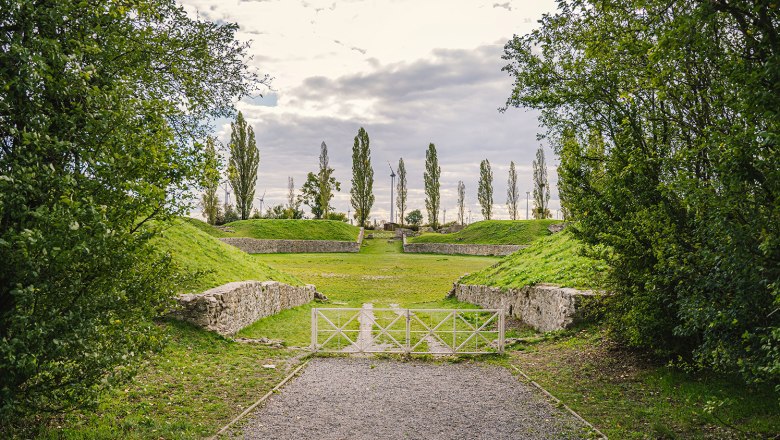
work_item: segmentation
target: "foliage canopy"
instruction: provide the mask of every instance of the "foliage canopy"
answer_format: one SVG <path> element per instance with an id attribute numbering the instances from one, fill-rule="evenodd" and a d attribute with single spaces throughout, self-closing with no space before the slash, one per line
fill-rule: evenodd
<path id="1" fill-rule="evenodd" d="M 233 39 L 238 26 L 192 19 L 173 0 L 148 0 L 75 2 L 67 1 L 38 2 L 24 0 L 0 3 L 0 157 L 0 315 L 0 426 L 31 411 L 59 411 L 90 402 L 101 390 L 127 378 L 144 353 L 159 346 L 162 338 L 150 319 L 160 315 L 177 289 L 173 266 L 166 255 L 155 251 L 149 240 L 168 217 L 188 209 L 189 189 L 202 184 L 203 140 L 212 129 L 200 121 L 232 115 L 232 101 L 253 91 L 258 79 L 244 65 L 246 46 Z"/>

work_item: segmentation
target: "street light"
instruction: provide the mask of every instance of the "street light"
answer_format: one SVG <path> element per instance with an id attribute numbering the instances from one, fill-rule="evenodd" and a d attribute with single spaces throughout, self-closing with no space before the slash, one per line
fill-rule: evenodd
<path id="1" fill-rule="evenodd" d="M 527 198 L 526 215 L 526 220 L 529 220 L 529 200 L 530 192 L 527 191 L 526 194 L 527 194 Z"/>
<path id="2" fill-rule="evenodd" d="M 390 163 L 388 161 L 388 166 L 390 167 L 391 171 L 391 194 L 390 205 L 391 203 L 390 210 L 390 223 L 394 223 L 393 209 L 394 201 L 393 193 L 394 187 L 394 179 L 396 175 Z"/>

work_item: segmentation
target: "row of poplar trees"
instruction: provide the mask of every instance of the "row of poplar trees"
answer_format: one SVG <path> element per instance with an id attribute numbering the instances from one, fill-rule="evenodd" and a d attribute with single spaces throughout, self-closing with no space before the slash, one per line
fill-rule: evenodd
<path id="1" fill-rule="evenodd" d="M 424 187 L 426 196 L 425 203 L 430 226 L 435 229 L 439 224 L 438 217 L 441 201 L 439 180 L 441 173 L 435 145 L 431 142 L 426 152 L 426 159 L 424 177 Z M 550 217 L 549 202 L 549 187 L 544 152 L 541 147 L 537 150 L 536 158 L 533 162 L 534 201 L 533 218 L 540 219 Z M 490 162 L 486 159 L 480 162 L 480 176 L 478 186 L 478 200 L 484 220 L 491 220 L 493 216 L 493 175 Z M 507 184 L 507 206 L 511 220 L 518 220 L 518 203 L 520 198 L 515 163 L 511 161 Z M 401 219 L 405 219 L 404 214 L 407 208 L 407 189 L 406 168 L 402 157 L 397 167 L 398 175 L 396 206 Z M 465 218 L 465 185 L 463 181 L 459 181 L 457 187 L 458 223 L 464 224 Z"/>

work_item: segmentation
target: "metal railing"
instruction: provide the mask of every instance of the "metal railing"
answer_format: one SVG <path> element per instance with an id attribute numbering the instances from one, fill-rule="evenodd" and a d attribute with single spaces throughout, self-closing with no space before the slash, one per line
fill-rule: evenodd
<path id="1" fill-rule="evenodd" d="M 386 308 L 376 309 L 365 307 L 361 308 L 313 308 L 311 315 L 311 350 L 320 352 L 375 353 L 432 354 L 474 354 L 503 353 L 505 325 L 503 311 L 495 309 L 418 309 Z"/>

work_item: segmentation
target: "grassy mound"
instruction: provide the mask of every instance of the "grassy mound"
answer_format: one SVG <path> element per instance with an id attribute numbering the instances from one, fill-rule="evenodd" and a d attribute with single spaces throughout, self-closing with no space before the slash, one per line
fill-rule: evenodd
<path id="1" fill-rule="evenodd" d="M 559 285 L 564 287 L 585 288 L 596 288 L 598 276 L 606 267 L 602 262 L 580 255 L 581 244 L 567 232 L 565 231 L 535 241 L 528 247 L 506 257 L 496 265 L 461 278 L 460 283 L 484 285 L 507 288 L 519 288 L 530 284 L 547 283 Z"/>
<path id="2" fill-rule="evenodd" d="M 223 235 L 227 237 L 247 237 L 261 239 L 281 239 L 316 240 L 355 241 L 359 234 L 359 228 L 340 221 L 322 220 L 261 219 L 260 219 L 234 221 L 226 225 L 235 232 Z"/>
<path id="3" fill-rule="evenodd" d="M 188 217 L 184 217 L 181 219 L 205 233 L 214 237 L 228 237 L 233 235 L 228 233 L 227 233 L 218 227 L 212 225 L 200 220 Z"/>
<path id="4" fill-rule="evenodd" d="M 449 234 L 429 233 L 409 239 L 409 243 L 432 243 L 477 244 L 511 244 L 522 245 L 529 244 L 539 238 L 550 235 L 548 226 L 555 223 L 560 223 L 560 220 L 544 219 L 546 220 L 522 220 L 518 221 L 504 220 L 493 220 L 477 222 L 469 225 L 459 232 Z"/>
<path id="5" fill-rule="evenodd" d="M 189 271 L 203 273 L 199 278 L 182 289 L 186 292 L 198 292 L 233 281 L 252 280 L 264 281 L 273 280 L 295 285 L 303 284 L 299 279 L 276 270 L 234 247 L 221 242 L 196 225 L 197 220 L 181 220 L 163 232 L 161 236 L 155 239 L 158 249 L 170 252 L 178 265 Z"/>

